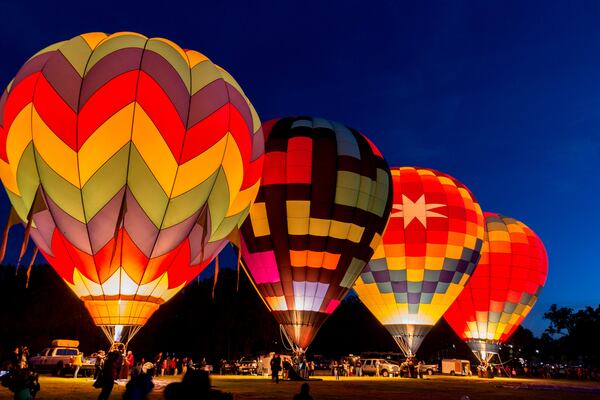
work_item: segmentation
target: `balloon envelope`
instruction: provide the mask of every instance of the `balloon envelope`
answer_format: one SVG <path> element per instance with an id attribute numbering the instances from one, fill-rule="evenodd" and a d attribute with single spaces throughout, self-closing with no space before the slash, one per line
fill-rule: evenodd
<path id="1" fill-rule="evenodd" d="M 445 314 L 444 317 L 453 329 L 472 349 L 479 359 L 488 361 L 498 350 L 498 344 L 506 341 L 527 315 L 535 303 L 546 280 L 548 268 L 547 254 L 540 238 L 528 227 L 520 221 L 498 214 L 485 212 L 487 239 L 484 244 L 480 261 L 472 277 L 463 291 Z"/>
<path id="2" fill-rule="evenodd" d="M 390 211 L 391 201 L 391 182 L 388 166 L 378 150 L 362 134 L 343 125 L 322 119 L 307 117 L 291 117 L 267 122 L 263 126 L 265 133 L 265 166 L 257 199 L 250 211 L 250 216 L 242 227 L 242 252 L 250 277 L 266 304 L 298 350 L 306 349 L 325 320 L 336 308 L 352 286 L 379 242 Z"/>
<path id="3" fill-rule="evenodd" d="M 14 209 L 23 223 L 31 222 L 31 236 L 43 254 L 69 286 L 85 303 L 96 324 L 111 328 L 115 336 L 124 326 L 138 327 L 144 324 L 153 312 L 199 273 L 227 242 L 226 236 L 242 223 L 257 192 L 262 165 L 263 138 L 258 117 L 240 87 L 228 73 L 197 52 L 183 49 L 168 40 L 124 32 L 112 34 L 89 33 L 49 46 L 28 60 L 5 91 L 0 101 L 0 176 Z"/>
<path id="4" fill-rule="evenodd" d="M 479 205 L 469 190 L 461 183 L 448 175 L 430 169 L 409 167 L 392 167 L 391 171 L 393 182 L 393 209 L 382 240 L 369 263 L 355 284 L 354 289 L 361 300 L 374 315 L 390 332 L 406 356 L 414 355 L 428 331 L 441 317 L 463 288 L 478 262 L 484 238 L 483 214 Z"/>

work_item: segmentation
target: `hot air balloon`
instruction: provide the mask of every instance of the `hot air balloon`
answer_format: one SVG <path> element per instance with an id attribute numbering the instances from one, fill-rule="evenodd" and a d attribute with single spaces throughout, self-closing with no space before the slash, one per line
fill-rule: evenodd
<path id="1" fill-rule="evenodd" d="M 227 242 L 227 236 L 243 222 L 258 191 L 264 144 L 259 118 L 238 84 L 229 74 L 196 51 L 184 50 L 166 39 L 146 37 L 135 33 L 123 32 L 114 34 L 88 33 L 47 47 L 26 62 L 3 94 L 0 103 L 0 176 L 17 217 L 47 260 L 86 306 L 95 323 L 103 329 L 110 340 L 128 341 L 158 308 L 201 272 Z"/>
<path id="2" fill-rule="evenodd" d="M 265 133 L 265 164 L 259 193 L 248 218 L 241 228 L 241 248 L 246 271 L 266 305 L 275 317 L 296 352 L 304 352 L 325 320 L 333 312 L 350 289 L 379 242 L 388 217 L 391 205 L 391 178 L 387 164 L 375 146 L 362 134 L 341 124 L 318 118 L 306 117 L 288 117 L 267 122 L 262 126 Z"/>
<path id="3" fill-rule="evenodd" d="M 461 291 L 477 264 L 484 238 L 483 214 L 479 205 L 469 190 L 461 183 L 448 175 L 430 169 L 409 167 L 395 167 L 391 169 L 393 183 L 393 209 L 383 238 L 371 260 L 355 284 L 354 289 L 363 303 L 390 332 L 405 356 L 412 357 L 431 328 L 441 317 Z"/>
<path id="4" fill-rule="evenodd" d="M 487 363 L 498 353 L 499 345 L 507 340 L 527 315 L 535 303 L 546 280 L 548 268 L 547 254 L 540 238 L 527 226 L 518 220 L 498 214 L 485 212 L 487 239 L 484 244 L 480 261 L 472 277 L 463 291 L 444 315 L 446 320 L 460 338 L 464 340 L 481 362 Z"/>

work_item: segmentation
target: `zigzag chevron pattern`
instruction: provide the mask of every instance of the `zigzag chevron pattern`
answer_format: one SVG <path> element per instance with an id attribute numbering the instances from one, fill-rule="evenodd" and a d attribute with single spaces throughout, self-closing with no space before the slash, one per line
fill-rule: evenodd
<path id="1" fill-rule="evenodd" d="M 79 296 L 94 302 L 90 309 L 98 322 L 120 320 L 121 311 L 99 301 L 115 298 L 106 285 L 136 286 L 132 299 L 159 303 L 167 299 L 161 295 L 181 287 L 201 271 L 226 243 L 226 237 L 243 222 L 258 191 L 262 169 L 264 142 L 260 121 L 250 102 L 232 76 L 198 52 L 183 49 L 166 39 L 146 37 L 135 33 L 123 32 L 114 34 L 88 33 L 50 46 L 36 54 L 23 65 L 0 99 L 0 176 L 15 210 L 25 224 L 32 214 L 32 237 L 48 260 Z M 145 307 L 129 307 L 130 312 L 135 309 L 147 318 Z M 128 279 L 116 279 L 114 273 L 124 274 Z M 148 287 L 166 289 L 155 292 Z M 140 320 L 139 314 L 128 320 Z"/>

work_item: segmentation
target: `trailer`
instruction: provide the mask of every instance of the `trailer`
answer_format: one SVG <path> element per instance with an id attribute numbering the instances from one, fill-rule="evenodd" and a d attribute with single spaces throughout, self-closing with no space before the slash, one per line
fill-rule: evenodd
<path id="1" fill-rule="evenodd" d="M 457 359 L 442 359 L 442 374 L 457 375 L 471 375 L 470 362 L 469 360 Z"/>

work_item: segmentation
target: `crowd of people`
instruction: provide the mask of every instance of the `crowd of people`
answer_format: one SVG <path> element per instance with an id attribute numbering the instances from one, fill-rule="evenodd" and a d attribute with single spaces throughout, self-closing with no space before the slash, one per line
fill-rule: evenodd
<path id="1" fill-rule="evenodd" d="M 232 395 L 211 389 L 209 378 L 210 367 L 204 358 L 200 363 L 194 363 L 191 357 L 178 357 L 160 352 L 150 362 L 142 358 L 136 359 L 132 351 L 126 351 L 124 345 L 116 343 L 107 353 L 101 350 L 93 354 L 96 360 L 93 386 L 100 389 L 98 400 L 109 399 L 116 382 L 126 380 L 124 400 L 145 400 L 154 387 L 154 377 L 182 375 L 182 382 L 173 382 L 165 387 L 164 398 L 170 400 L 195 398 L 202 399 L 232 399 Z M 581 380 L 599 380 L 600 375 L 598 370 L 581 367 L 570 367 L 555 365 L 526 366 L 519 369 L 501 364 L 482 363 L 477 368 L 477 374 L 481 377 L 491 378 L 495 376 L 516 376 L 539 377 L 548 379 L 558 377 Z M 14 349 L 8 364 L 8 373 L 1 377 L 2 385 L 10 389 L 17 400 L 33 400 L 40 389 L 37 375 L 29 365 L 29 350 L 25 345 Z M 308 360 L 302 355 L 291 356 L 274 354 L 270 361 L 272 379 L 278 384 L 280 379 L 291 380 L 307 380 L 315 374 L 316 365 L 314 360 Z M 334 360 L 329 365 L 332 374 L 338 380 L 343 376 L 364 376 L 363 363 L 370 360 L 363 360 L 359 357 L 345 357 L 338 361 Z M 425 371 L 424 363 L 411 358 L 399 363 L 398 375 L 421 379 Z M 299 393 L 294 396 L 294 400 L 311 400 L 308 383 L 303 383 Z M 82 363 L 82 353 L 72 357 L 73 375 L 76 379 Z M 381 368 L 380 361 L 375 359 L 370 368 L 375 367 L 375 375 L 378 376 Z M 322 363 L 318 365 L 323 368 Z"/>
<path id="2" fill-rule="evenodd" d="M 40 389 L 37 373 L 29 367 L 29 349 L 25 346 L 20 346 L 15 348 L 11 358 L 6 366 L 7 373 L 1 377 L 1 384 L 14 393 L 14 399 L 21 400 L 34 400 Z"/>

